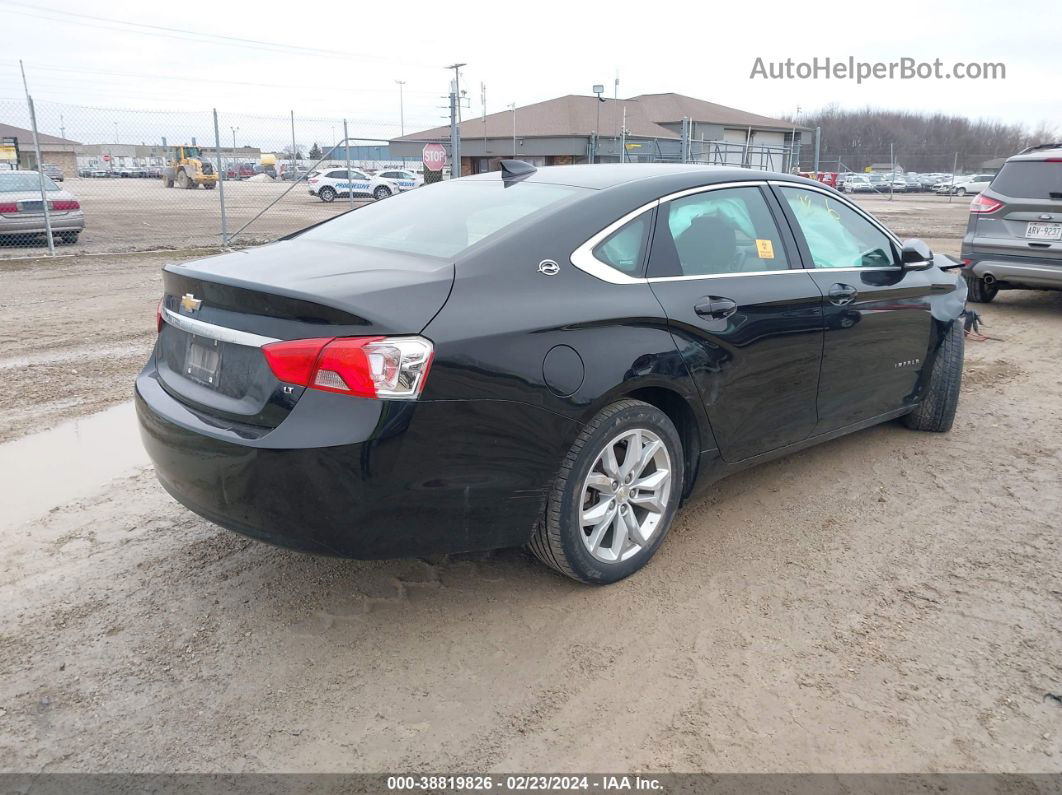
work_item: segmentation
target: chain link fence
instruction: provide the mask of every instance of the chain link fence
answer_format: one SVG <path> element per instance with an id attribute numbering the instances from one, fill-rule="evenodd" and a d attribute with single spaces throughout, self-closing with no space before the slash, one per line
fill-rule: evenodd
<path id="1" fill-rule="evenodd" d="M 371 194 L 361 195 L 353 190 L 311 195 L 310 171 L 336 169 L 357 180 L 389 169 L 419 171 L 420 163 L 389 157 L 387 140 L 398 133 L 391 122 L 302 116 L 292 111 L 252 114 L 225 111 L 152 111 L 84 106 L 40 101 L 35 102 L 37 142 L 33 140 L 31 111 L 26 99 L 0 99 L 0 256 L 31 256 L 49 253 L 45 224 L 52 225 L 56 253 L 115 252 L 248 245 L 272 240 L 374 199 Z M 37 146 L 46 177 L 47 220 L 44 216 L 38 174 Z"/>

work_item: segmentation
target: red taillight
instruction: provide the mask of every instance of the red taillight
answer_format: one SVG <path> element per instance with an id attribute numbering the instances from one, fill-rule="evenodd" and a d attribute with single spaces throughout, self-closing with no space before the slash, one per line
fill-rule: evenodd
<path id="1" fill-rule="evenodd" d="M 80 205 L 78 201 L 74 200 L 61 200 L 52 202 L 52 209 L 56 211 L 71 211 L 80 209 Z"/>
<path id="2" fill-rule="evenodd" d="M 964 258 L 960 260 L 960 263 L 963 268 L 968 267 L 972 264 L 973 260 L 968 258 Z"/>
<path id="3" fill-rule="evenodd" d="M 313 184 L 315 184 L 319 181 L 316 179 L 307 179 L 308 183 Z"/>
<path id="4" fill-rule="evenodd" d="M 262 350 L 273 373 L 279 380 L 319 390 L 369 398 L 415 399 L 422 391 L 433 356 L 433 347 L 429 341 L 419 337 L 388 338 L 384 337 L 362 337 L 358 338 L 313 338 L 273 343 L 263 346 Z"/>
<path id="5" fill-rule="evenodd" d="M 981 214 L 991 213 L 1001 208 L 1004 204 L 997 200 L 987 197 L 982 194 L 978 194 L 971 202 L 970 209 L 970 213 Z"/>
<path id="6" fill-rule="evenodd" d="M 0 203 L 0 214 L 13 214 L 19 212 L 17 204 L 13 203 Z"/>
<path id="7" fill-rule="evenodd" d="M 164 323 L 163 311 L 165 298 L 163 297 L 158 302 L 156 310 L 156 320 L 157 332 L 160 334 Z"/>

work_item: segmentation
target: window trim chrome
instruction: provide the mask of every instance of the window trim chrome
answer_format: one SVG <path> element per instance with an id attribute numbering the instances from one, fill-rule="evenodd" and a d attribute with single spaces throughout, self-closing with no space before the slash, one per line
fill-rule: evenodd
<path id="1" fill-rule="evenodd" d="M 162 313 L 165 321 L 176 328 L 194 335 L 223 342 L 252 347 L 262 347 L 268 344 L 279 342 L 279 339 L 255 334 L 213 324 L 178 314 L 167 308 L 163 308 Z"/>
<path id="2" fill-rule="evenodd" d="M 895 244 L 900 251 L 903 246 L 899 238 L 869 214 L 838 191 L 802 183 L 764 178 L 756 180 L 746 180 L 693 187 L 668 194 L 645 204 L 616 220 L 594 235 L 572 252 L 570 259 L 572 265 L 599 280 L 618 285 L 682 281 L 692 281 L 743 276 L 761 276 L 792 273 L 842 272 L 903 271 L 902 265 L 887 266 L 831 268 L 821 267 L 802 267 L 763 271 L 656 277 L 631 277 L 595 257 L 592 252 L 601 242 L 618 229 L 643 214 L 673 200 L 714 190 L 743 187 L 790 187 L 820 193 L 838 200 L 863 218 Z"/>

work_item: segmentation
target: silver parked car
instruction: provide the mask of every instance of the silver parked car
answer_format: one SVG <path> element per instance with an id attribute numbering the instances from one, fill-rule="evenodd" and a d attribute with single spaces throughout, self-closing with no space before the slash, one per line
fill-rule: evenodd
<path id="1" fill-rule="evenodd" d="M 0 245 L 11 244 L 11 237 L 17 238 L 41 235 L 46 233 L 45 215 L 40 190 L 40 175 L 35 171 L 19 170 L 15 171 L 0 171 Z M 46 175 L 44 180 L 53 234 L 64 242 L 73 244 L 85 225 L 84 214 L 76 197 L 59 187 Z"/>
<path id="2" fill-rule="evenodd" d="M 969 300 L 976 302 L 987 302 L 995 298 L 1000 289 L 1062 289 L 1062 142 L 1032 148 L 1008 159 L 987 188 L 972 200 L 967 231 L 961 247 L 963 274 L 969 283 Z"/>

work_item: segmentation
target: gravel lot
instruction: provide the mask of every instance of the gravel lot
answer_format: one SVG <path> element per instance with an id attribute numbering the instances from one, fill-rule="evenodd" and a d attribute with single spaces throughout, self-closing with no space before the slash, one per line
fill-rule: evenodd
<path id="1" fill-rule="evenodd" d="M 118 179 L 66 179 L 61 186 L 78 198 L 86 215 L 86 226 L 77 243 L 69 245 L 57 243 L 58 253 L 116 253 L 165 249 L 184 249 L 190 246 L 220 246 L 221 240 L 219 190 L 197 190 L 166 189 L 159 180 L 140 178 Z M 290 187 L 289 193 L 236 239 L 241 245 L 265 242 L 326 219 L 350 208 L 349 199 L 338 199 L 329 205 L 308 194 L 308 186 L 304 183 L 291 187 L 291 183 L 273 182 L 233 181 L 224 184 L 228 233 L 233 234 Z M 11 238 L 0 239 L 0 258 L 33 256 L 48 251 L 44 239 L 28 244 Z M 356 200 L 355 205 L 365 204 L 364 200 Z"/>
<path id="2" fill-rule="evenodd" d="M 687 505 L 654 562 L 640 575 L 609 588 L 582 587 L 553 574 L 519 551 L 409 561 L 363 562 L 318 558 L 268 547 L 216 528 L 173 503 L 142 465 L 111 479 L 103 467 L 136 441 L 129 433 L 100 448 L 101 482 L 74 499 L 66 482 L 47 483 L 48 511 L 27 521 L 0 522 L 0 771 L 488 770 L 961 771 L 1058 772 L 1062 767 L 1062 705 L 1045 694 L 1062 695 L 1062 544 L 1062 367 L 1062 293 L 1013 292 L 980 309 L 994 342 L 970 343 L 956 428 L 948 435 L 919 434 L 889 423 L 723 480 L 708 498 Z M 152 342 L 159 267 L 175 254 L 149 253 L 0 262 L 0 442 L 0 452 L 36 449 L 34 432 L 124 402 Z M 966 206 L 929 196 L 865 202 L 902 235 L 925 237 L 939 250 L 955 254 Z M 16 505 L 18 473 L 7 471 L 0 504 Z M 175 203 L 217 197 L 176 191 Z"/>

